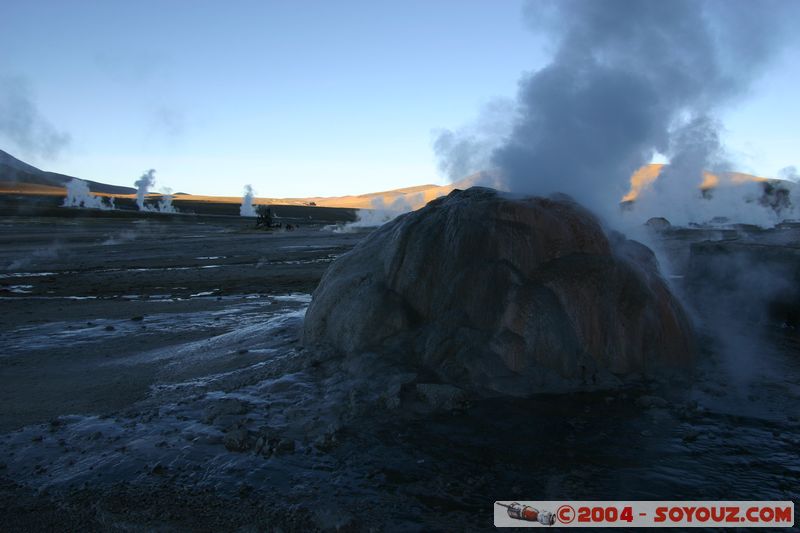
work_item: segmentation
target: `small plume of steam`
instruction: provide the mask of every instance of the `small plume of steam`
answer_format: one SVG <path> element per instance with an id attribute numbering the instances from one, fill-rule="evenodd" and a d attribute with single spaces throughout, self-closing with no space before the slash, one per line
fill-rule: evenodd
<path id="1" fill-rule="evenodd" d="M 155 169 L 150 169 L 143 174 L 139 179 L 135 181 L 134 185 L 137 189 L 137 197 L 136 202 L 139 210 L 143 211 L 147 210 L 144 203 L 147 194 L 150 188 L 152 188 L 155 184 Z"/>
<path id="2" fill-rule="evenodd" d="M 155 169 L 150 169 L 143 174 L 133 185 L 137 188 L 136 199 L 137 206 L 140 211 L 148 211 L 164 213 L 179 213 L 172 203 L 174 198 L 172 194 L 172 189 L 164 186 L 161 190 L 161 197 L 155 207 L 149 207 L 145 205 L 145 200 L 149 191 L 155 184 Z"/>
<path id="3" fill-rule="evenodd" d="M 0 77 L 0 136 L 7 138 L 24 152 L 33 156 L 54 159 L 70 142 L 70 135 L 64 132 L 59 131 L 40 114 L 34 101 L 30 87 L 23 79 L 14 77 Z"/>
<path id="4" fill-rule="evenodd" d="M 23 268 L 27 268 L 32 265 L 36 265 L 40 263 L 50 263 L 60 255 L 62 247 L 60 243 L 56 242 L 45 248 L 38 248 L 28 255 L 17 259 L 6 265 L 4 269 L 8 271 L 18 271 Z"/>
<path id="5" fill-rule="evenodd" d="M 172 189 L 168 187 L 165 187 L 160 190 L 162 194 L 157 207 L 157 211 L 163 213 L 176 213 L 179 211 L 173 206 L 172 202 L 173 200 Z"/>
<path id="6" fill-rule="evenodd" d="M 84 181 L 74 177 L 71 181 L 66 184 L 66 196 L 62 205 L 65 207 L 78 207 L 107 210 L 114 209 L 114 199 L 112 196 L 107 203 L 100 197 L 91 194 L 88 184 Z"/>
<path id="7" fill-rule="evenodd" d="M 112 235 L 105 240 L 101 242 L 101 245 L 106 246 L 111 246 L 125 243 L 133 241 L 137 238 L 137 233 L 133 231 L 129 230 L 125 230 L 114 236 Z"/>
<path id="8" fill-rule="evenodd" d="M 359 209 L 356 213 L 356 221 L 341 225 L 331 225 L 323 227 L 323 230 L 338 233 L 347 233 L 359 229 L 376 228 L 388 222 L 401 215 L 423 207 L 426 203 L 425 193 L 420 193 L 400 195 L 387 204 L 383 196 L 377 196 L 370 201 L 371 209 Z"/>
<path id="9" fill-rule="evenodd" d="M 347 226 L 354 228 L 361 228 L 376 227 L 380 226 L 402 214 L 410 212 L 421 207 L 425 204 L 425 198 L 423 193 L 398 196 L 388 205 L 383 197 L 378 196 L 371 200 L 371 209 L 359 209 L 356 214 L 357 220 Z"/>
<path id="10" fill-rule="evenodd" d="M 240 216 L 247 217 L 253 217 L 257 216 L 255 207 L 253 203 L 255 194 L 254 190 L 250 184 L 246 184 L 244 188 L 244 193 L 241 206 L 240 207 Z"/>
<path id="11" fill-rule="evenodd" d="M 800 182 L 800 173 L 799 175 L 796 166 L 788 166 L 781 169 L 778 174 L 779 179 L 795 182 Z"/>

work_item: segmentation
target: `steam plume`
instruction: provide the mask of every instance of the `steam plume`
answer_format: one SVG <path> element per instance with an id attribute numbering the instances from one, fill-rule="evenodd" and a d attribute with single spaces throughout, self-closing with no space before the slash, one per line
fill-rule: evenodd
<path id="1" fill-rule="evenodd" d="M 160 200 L 158 204 L 158 211 L 164 213 L 178 213 L 177 209 L 173 206 L 172 202 L 173 200 L 172 189 L 168 187 L 163 187 L 161 191 L 162 195 Z"/>
<path id="2" fill-rule="evenodd" d="M 691 222 L 706 223 L 713 220 L 771 226 L 785 218 L 794 216 L 795 208 L 791 200 L 795 184 L 789 183 L 780 186 L 764 181 L 743 181 L 730 171 L 725 152 L 718 135 L 719 124 L 707 117 L 697 117 L 674 131 L 670 140 L 670 164 L 664 167 L 658 179 L 645 186 L 636 199 L 632 210 L 633 222 L 640 223 L 650 217 L 665 216 L 674 224 L 685 225 Z"/>
<path id="3" fill-rule="evenodd" d="M 70 135 L 58 130 L 41 115 L 33 99 L 31 89 L 24 80 L 19 78 L 0 77 L 0 136 L 7 138 L 22 150 L 32 155 L 51 159 L 56 157 L 70 142 Z"/>
<path id="4" fill-rule="evenodd" d="M 66 184 L 66 188 L 67 194 L 63 204 L 64 207 L 80 207 L 100 209 L 114 209 L 114 201 L 113 197 L 109 199 L 109 204 L 105 203 L 102 198 L 91 194 L 88 184 L 84 181 L 74 177 L 71 181 Z"/>
<path id="5" fill-rule="evenodd" d="M 512 101 L 498 99 L 484 106 L 481 110 L 475 123 L 465 126 L 454 131 L 447 129 L 439 130 L 433 144 L 433 148 L 439 160 L 439 170 L 443 173 L 453 182 L 472 174 L 485 170 L 491 166 L 492 153 L 500 144 L 501 139 L 507 136 L 510 132 L 514 115 L 514 105 Z"/>
<path id="6" fill-rule="evenodd" d="M 253 217 L 257 216 L 255 208 L 253 203 L 255 192 L 251 185 L 249 184 L 244 187 L 244 194 L 240 208 L 240 216 L 249 217 Z"/>
<path id="7" fill-rule="evenodd" d="M 425 198 L 423 193 L 401 195 L 396 197 L 389 203 L 381 196 L 376 197 L 371 200 L 371 205 L 370 209 L 359 209 L 356 214 L 357 220 L 346 225 L 350 228 L 357 228 L 362 227 L 367 228 L 380 226 L 402 214 L 410 212 L 425 205 Z"/>
<path id="8" fill-rule="evenodd" d="M 780 42 L 787 10 L 797 8 L 785 2 L 712 1 L 678 0 L 667 2 L 656 0 L 626 1 L 563 0 L 556 2 L 528 2 L 525 14 L 533 25 L 551 36 L 555 50 L 551 64 L 521 79 L 513 125 L 509 134 L 492 153 L 491 166 L 499 171 L 509 191 L 540 194 L 566 192 L 585 204 L 604 211 L 616 206 L 625 191 L 629 176 L 658 152 L 683 162 L 681 173 L 689 179 L 702 180 L 702 170 L 718 155 L 714 113 L 733 99 L 742 95 Z M 687 134 L 687 130 L 705 130 L 704 135 L 695 135 L 690 154 L 684 156 L 685 143 L 675 142 L 675 136 Z"/>
<path id="9" fill-rule="evenodd" d="M 798 174 L 798 169 L 794 166 L 789 166 L 782 168 L 779 172 L 779 178 L 791 181 L 796 182 L 800 181 L 800 174 Z"/>
<path id="10" fill-rule="evenodd" d="M 136 202 L 139 210 L 146 210 L 144 203 L 145 198 L 150 188 L 155 185 L 155 169 L 150 169 L 143 174 L 134 184 L 137 189 L 137 198 Z"/>

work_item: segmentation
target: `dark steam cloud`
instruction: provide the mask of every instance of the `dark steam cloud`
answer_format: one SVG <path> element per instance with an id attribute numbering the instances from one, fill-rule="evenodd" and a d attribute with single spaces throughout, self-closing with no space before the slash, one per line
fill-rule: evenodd
<path id="1" fill-rule="evenodd" d="M 781 40 L 788 10 L 798 10 L 788 2 L 754 2 L 743 0 L 708 1 L 690 0 L 560 0 L 556 2 L 529 2 L 524 13 L 534 28 L 545 32 L 552 40 L 554 53 L 551 64 L 521 79 L 514 123 L 510 133 L 492 153 L 491 162 L 510 191 L 538 194 L 565 192 L 588 205 L 602 208 L 616 205 L 627 187 L 629 176 L 657 152 L 691 163 L 692 169 L 682 169 L 700 180 L 707 157 L 720 153 L 713 113 L 744 92 Z M 690 155 L 680 154 L 688 135 Z M 458 146 L 456 140 L 443 137 L 438 142 Z M 439 151 L 440 155 L 458 157 L 457 151 Z M 456 168 L 456 163 L 446 162 L 442 166 Z"/>
<path id="2" fill-rule="evenodd" d="M 170 139 L 174 140 L 179 138 L 184 134 L 186 126 L 186 119 L 184 113 L 178 109 L 164 105 L 160 105 L 153 110 L 150 123 L 152 131 L 163 135 Z"/>
<path id="3" fill-rule="evenodd" d="M 31 89 L 23 79 L 11 77 L 0 77 L 0 138 L 4 138 L 16 145 L 21 151 L 32 156 L 53 159 L 71 142 L 69 134 L 59 131 L 40 114 L 33 99 Z"/>

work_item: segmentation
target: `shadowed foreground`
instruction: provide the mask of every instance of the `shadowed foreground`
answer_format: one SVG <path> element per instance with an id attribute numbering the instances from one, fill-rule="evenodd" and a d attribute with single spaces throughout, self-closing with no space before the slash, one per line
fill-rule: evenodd
<path id="1" fill-rule="evenodd" d="M 691 378 L 660 383 L 638 382 L 614 391 L 538 395 L 522 399 L 454 395 L 430 374 L 411 386 L 380 388 L 391 368 L 379 364 L 347 366 L 337 354 L 306 349 L 300 343 L 304 314 L 312 293 L 331 261 L 354 246 L 364 235 L 322 232 L 319 227 L 281 233 L 254 232 L 238 221 L 194 224 L 108 220 L 4 218 L 2 223 L 0 325 L 0 527 L 3 531 L 60 530 L 272 531 L 485 530 L 490 527 L 495 499 L 795 499 L 799 496 L 797 448 L 800 444 L 800 368 L 789 328 L 758 326 L 769 349 L 757 352 L 758 364 L 734 380 L 711 329 L 702 330 L 700 366 Z M 693 263 L 688 244 L 715 232 L 667 232 L 658 237 L 680 258 L 669 274 L 682 277 Z"/>

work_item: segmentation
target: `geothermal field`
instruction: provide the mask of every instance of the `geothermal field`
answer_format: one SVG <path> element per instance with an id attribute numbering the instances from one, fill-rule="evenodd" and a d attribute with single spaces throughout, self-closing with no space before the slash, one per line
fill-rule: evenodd
<path id="1" fill-rule="evenodd" d="M 1 19 L 0 102 L 0 532 L 78 531 L 127 532 L 470 532 L 522 526 L 796 527 L 795 504 L 800 497 L 800 180 L 799 165 L 800 2 L 774 0 L 544 0 L 401 2 L 158 2 L 33 2 L 4 2 Z"/>
<path id="2" fill-rule="evenodd" d="M 800 224 L 786 223 L 769 230 L 745 226 L 669 227 L 656 220 L 641 231 L 667 264 L 658 265 L 646 247 L 605 234 L 588 213 L 569 201 L 505 201 L 488 189 L 457 191 L 375 230 L 341 231 L 347 219 L 305 218 L 294 231 L 257 229 L 252 218 L 190 215 L 121 217 L 104 212 L 63 208 L 63 216 L 4 216 L 1 222 L 2 357 L 0 361 L 0 498 L 2 530 L 481 530 L 491 526 L 493 498 L 656 499 L 792 499 L 798 496 L 800 429 L 800 343 L 797 301 Z"/>

